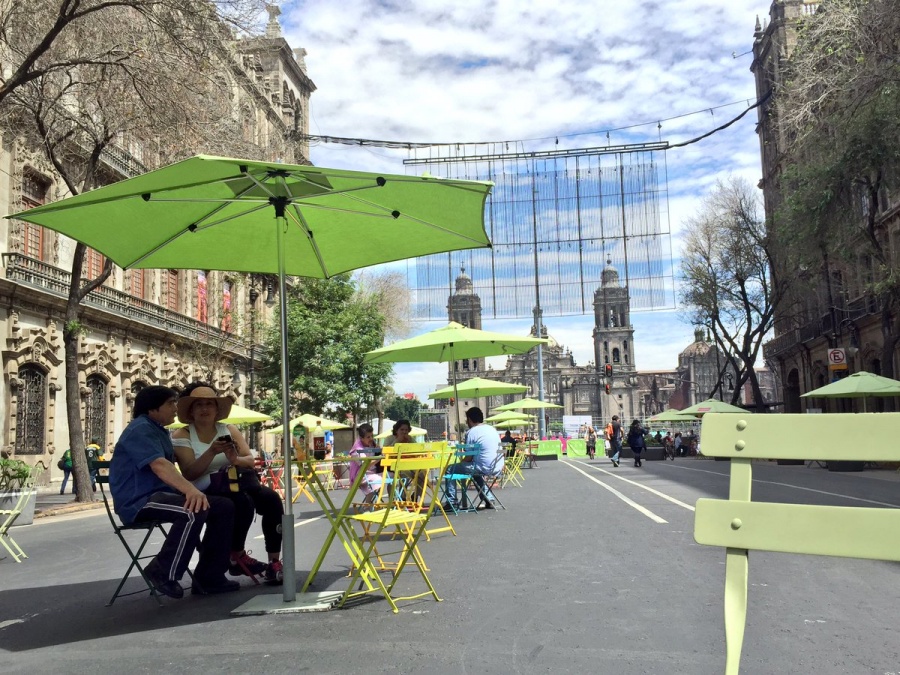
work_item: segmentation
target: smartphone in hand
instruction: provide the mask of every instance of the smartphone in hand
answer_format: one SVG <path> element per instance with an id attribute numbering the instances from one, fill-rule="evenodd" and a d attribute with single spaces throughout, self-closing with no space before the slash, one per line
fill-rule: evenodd
<path id="1" fill-rule="evenodd" d="M 215 440 L 228 443 L 233 443 L 233 438 L 229 435 L 222 435 Z"/>

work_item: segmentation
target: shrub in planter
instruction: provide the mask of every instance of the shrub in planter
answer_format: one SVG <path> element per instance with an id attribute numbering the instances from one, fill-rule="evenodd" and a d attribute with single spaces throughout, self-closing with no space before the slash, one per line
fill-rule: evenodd
<path id="1" fill-rule="evenodd" d="M 0 459 L 0 510 L 10 510 L 15 508 L 22 491 L 29 491 L 31 495 L 13 526 L 32 524 L 36 497 L 36 491 L 33 486 L 35 480 L 41 471 L 41 467 L 32 466 L 21 460 L 13 459 Z"/>

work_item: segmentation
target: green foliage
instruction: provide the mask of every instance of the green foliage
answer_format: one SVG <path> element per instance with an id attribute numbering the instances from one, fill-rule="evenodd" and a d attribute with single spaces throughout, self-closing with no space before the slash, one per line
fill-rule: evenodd
<path id="1" fill-rule="evenodd" d="M 24 487 L 25 483 L 32 475 L 36 476 L 39 470 L 23 461 L 15 459 L 0 459 L 0 492 L 14 490 Z"/>
<path id="2" fill-rule="evenodd" d="M 417 398 L 409 399 L 399 396 L 394 396 L 385 407 L 384 413 L 387 418 L 395 420 L 408 419 L 414 425 L 418 425 L 420 421 L 420 411 L 424 405 Z"/>
<path id="3" fill-rule="evenodd" d="M 358 295 L 349 274 L 327 280 L 299 279 L 290 290 L 288 314 L 288 350 L 292 397 L 292 415 L 303 413 L 331 413 L 340 417 L 347 413 L 357 414 L 384 393 L 392 373 L 391 364 L 364 364 L 364 354 L 383 345 L 383 318 L 372 299 Z M 271 414 L 280 412 L 280 331 L 276 328 L 266 336 L 267 353 L 263 355 L 260 384 L 271 393 L 261 402 L 260 407 Z"/>

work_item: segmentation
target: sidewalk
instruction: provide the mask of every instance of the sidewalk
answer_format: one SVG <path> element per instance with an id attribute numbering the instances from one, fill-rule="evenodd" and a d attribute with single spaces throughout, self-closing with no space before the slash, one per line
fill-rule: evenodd
<path id="1" fill-rule="evenodd" d="M 102 497 L 99 492 L 94 493 L 94 502 L 75 502 L 75 495 L 71 493 L 69 485 L 65 494 L 59 494 L 59 482 L 48 486 L 39 487 L 35 505 L 35 518 L 40 518 L 55 515 L 77 512 L 103 507 Z"/>

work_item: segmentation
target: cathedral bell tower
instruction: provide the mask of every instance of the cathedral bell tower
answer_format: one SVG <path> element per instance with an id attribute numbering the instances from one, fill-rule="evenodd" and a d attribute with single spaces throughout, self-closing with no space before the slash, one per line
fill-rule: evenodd
<path id="1" fill-rule="evenodd" d="M 458 323 L 466 327 L 481 330 L 482 326 L 482 311 L 480 297 L 474 293 L 473 283 L 471 278 L 465 273 L 464 265 L 455 281 L 455 292 L 448 298 L 448 317 L 450 321 Z M 462 380 L 475 375 L 472 371 L 478 371 L 483 365 L 482 359 L 465 359 L 456 362 L 456 369 Z M 451 374 L 448 370 L 448 382 Z"/>
<path id="2" fill-rule="evenodd" d="M 601 285 L 594 293 L 595 326 L 593 330 L 595 360 L 600 382 L 601 413 L 608 418 L 617 413 L 622 420 L 635 418 L 639 411 L 636 407 L 637 375 L 633 351 L 633 328 L 630 322 L 630 304 L 628 287 L 620 284 L 618 271 L 612 264 L 611 259 L 607 259 L 607 265 L 602 272 Z"/>

